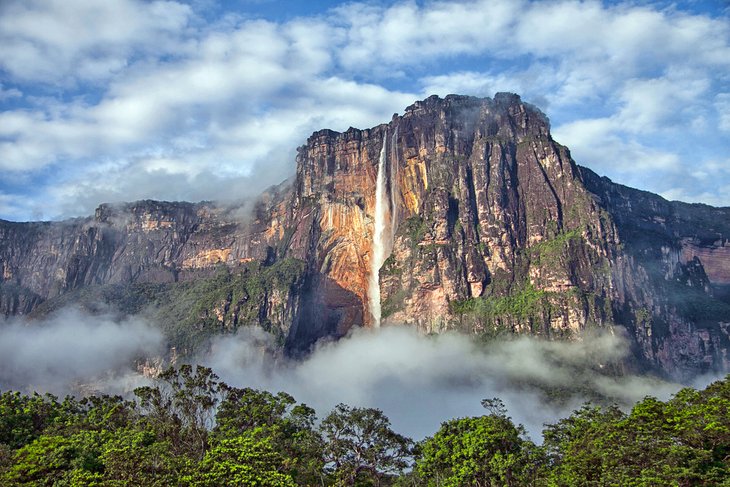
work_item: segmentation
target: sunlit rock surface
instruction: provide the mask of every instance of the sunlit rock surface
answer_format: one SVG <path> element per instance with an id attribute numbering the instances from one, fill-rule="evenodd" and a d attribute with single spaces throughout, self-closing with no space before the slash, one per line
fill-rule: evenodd
<path id="1" fill-rule="evenodd" d="M 499 93 L 493 99 L 458 96 L 433 97 L 417 102 L 385 124 L 366 130 L 316 131 L 298 151 L 296 177 L 243 206 L 145 201 L 120 205 L 102 205 L 93 217 L 54 223 L 0 223 L 0 308 L 5 315 L 32 313 L 45 303 L 82 288 L 115 284 L 194 282 L 215 275 L 223 266 L 233 275 L 286 262 L 302 262 L 303 273 L 287 271 L 275 284 L 262 283 L 261 292 L 231 293 L 209 302 L 201 320 L 220 323 L 222 331 L 257 322 L 276 329 L 290 354 L 304 351 L 321 338 L 342 336 L 352 327 L 373 325 L 368 306 L 374 231 L 375 194 L 379 157 L 385 145 L 388 257 L 379 272 L 383 324 L 410 324 L 428 333 L 454 329 L 477 334 L 504 332 L 530 333 L 550 338 L 570 338 L 585 327 L 622 325 L 633 341 L 633 366 L 658 369 L 679 376 L 729 369 L 730 209 L 670 202 L 652 194 L 621 186 L 576 165 L 567 149 L 552 139 L 547 117 L 515 95 Z"/>

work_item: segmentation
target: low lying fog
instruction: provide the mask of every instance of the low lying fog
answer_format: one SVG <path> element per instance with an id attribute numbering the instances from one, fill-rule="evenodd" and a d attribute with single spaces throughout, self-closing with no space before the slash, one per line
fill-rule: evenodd
<path id="1" fill-rule="evenodd" d="M 163 348 L 164 338 L 160 332 L 140 319 L 132 316 L 119 321 L 111 315 L 92 315 L 73 309 L 67 309 L 41 321 L 28 322 L 19 318 L 0 323 L 0 390 L 12 389 L 28 393 L 34 391 L 62 395 L 87 390 L 117 393 L 132 389 L 142 382 L 142 378 L 133 368 L 133 361 L 159 355 Z"/>
<path id="2" fill-rule="evenodd" d="M 227 384 L 287 392 L 316 409 L 321 418 L 338 403 L 380 408 L 390 417 L 396 431 L 420 439 L 435 432 L 442 421 L 457 417 L 486 414 L 480 403 L 483 398 L 499 397 L 504 401 L 512 418 L 526 426 L 533 439 L 539 439 L 543 424 L 567 416 L 588 398 L 579 394 L 561 406 L 545 401 L 544 388 L 575 388 L 580 385 L 628 405 L 649 394 L 666 400 L 680 385 L 637 376 L 614 378 L 598 373 L 588 365 L 611 363 L 627 353 L 627 343 L 619 333 L 592 334 L 571 342 L 547 342 L 525 337 L 484 345 L 477 344 L 467 336 L 456 334 L 424 336 L 407 327 L 388 327 L 376 331 L 360 329 L 343 339 L 320 346 L 304 360 L 294 361 L 273 358 L 264 351 L 270 346 L 268 335 L 258 328 L 244 329 L 235 335 L 224 335 L 215 339 L 208 353 L 196 361 L 211 367 Z M 0 388 L 61 394 L 93 391 L 114 393 L 127 392 L 146 381 L 132 363 L 162 354 L 164 339 L 155 328 L 134 317 L 119 321 L 109 316 L 90 316 L 77 311 L 67 310 L 41 323 L 25 324 L 17 319 L 0 324 Z"/>
<path id="3" fill-rule="evenodd" d="M 209 355 L 201 360 L 215 370 L 225 382 L 234 385 L 285 391 L 316 409 L 321 417 L 340 401 L 355 406 L 379 407 L 388 415 L 397 431 L 419 439 L 434 433 L 442 422 L 451 418 L 486 414 L 481 405 L 481 399 L 498 397 L 504 401 L 512 418 L 526 426 L 532 438 L 539 438 L 544 424 L 568 415 L 588 399 L 580 395 L 560 407 L 548 403 L 540 388 L 573 388 L 582 384 L 604 395 L 613 397 L 627 406 L 647 395 L 666 399 L 682 386 L 636 376 L 612 378 L 592 371 L 587 365 L 615 360 L 627 353 L 627 344 L 621 337 L 607 333 L 591 335 L 577 342 L 548 342 L 526 337 L 494 343 L 488 346 L 480 345 L 465 335 L 451 333 L 435 336 L 422 336 L 410 327 L 387 327 L 376 331 L 360 329 L 346 338 L 323 345 L 302 362 L 286 362 L 275 367 L 266 367 L 261 350 L 263 333 L 251 330 L 216 340 Z"/>

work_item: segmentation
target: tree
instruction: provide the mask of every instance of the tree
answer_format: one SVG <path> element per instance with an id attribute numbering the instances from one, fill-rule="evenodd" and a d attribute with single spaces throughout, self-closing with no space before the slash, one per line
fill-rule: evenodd
<path id="1" fill-rule="evenodd" d="M 550 475 L 551 485 L 572 486 L 596 485 L 609 486 L 697 485 L 701 486 L 730 485 L 730 389 L 727 379 L 713 384 L 704 391 L 682 389 L 668 403 L 649 396 L 636 404 L 628 416 L 615 407 L 601 408 L 586 406 L 544 431 L 545 445 L 551 454 L 552 469 Z"/>
<path id="2" fill-rule="evenodd" d="M 248 388 L 228 388 L 226 397 L 221 403 L 216 416 L 216 426 L 213 432 L 212 442 L 234 438 L 246 432 L 257 429 L 266 435 L 274 449 L 284 457 L 284 469 L 298 484 L 309 485 L 320 483 L 323 468 L 321 436 L 314 430 L 315 410 L 303 404 L 297 404 L 294 398 L 288 394 L 281 392 L 275 395 L 267 391 L 260 391 Z"/>
<path id="3" fill-rule="evenodd" d="M 730 483 L 730 375 L 723 380 L 715 382 L 702 391 L 687 388 L 680 391 L 668 402 L 668 409 L 673 427 L 672 432 L 679 445 L 691 449 L 692 455 L 687 461 L 697 477 L 707 484 L 720 484 L 723 480 Z"/>
<path id="4" fill-rule="evenodd" d="M 591 485 L 600 481 L 603 452 L 597 448 L 609 435 L 613 424 L 625 417 L 624 413 L 614 406 L 603 408 L 587 404 L 567 418 L 563 419 L 552 425 L 548 425 L 543 432 L 544 442 L 551 466 L 550 478 L 554 485 L 575 486 Z"/>
<path id="5" fill-rule="evenodd" d="M 11 448 L 16 449 L 28 444 L 40 436 L 45 429 L 56 421 L 61 414 L 61 408 L 56 397 L 49 394 L 42 396 L 37 393 L 27 396 L 20 393 L 8 391 L 0 394 L 0 444 L 5 444 Z"/>
<path id="6" fill-rule="evenodd" d="M 158 384 L 154 387 L 142 387 L 134 391 L 139 401 L 141 410 L 152 427 L 166 439 L 170 440 L 176 450 L 198 460 L 202 459 L 208 447 L 208 433 L 214 425 L 215 409 L 225 391 L 225 386 L 218 382 L 218 378 L 209 367 L 183 365 L 178 369 L 171 367 L 158 376 Z"/>
<path id="7" fill-rule="evenodd" d="M 325 444 L 324 450 L 326 466 L 329 471 L 333 473 L 338 482 L 347 485 L 355 485 L 356 481 L 362 477 L 369 479 L 379 485 L 383 478 L 400 473 L 411 464 L 413 443 L 411 439 L 396 433 L 391 429 L 389 420 L 380 410 L 371 408 L 352 408 L 340 403 L 322 422 L 320 428 Z"/>
<path id="8" fill-rule="evenodd" d="M 2 485 L 64 485 L 72 479 L 85 479 L 83 485 L 100 485 L 103 468 L 103 464 L 100 459 L 103 443 L 110 437 L 108 432 L 82 431 L 69 436 L 55 435 L 42 435 L 33 442 L 24 446 L 15 452 L 12 465 L 0 479 Z"/>
<path id="9" fill-rule="evenodd" d="M 510 419 L 503 414 L 493 414 L 485 416 L 457 419 L 445 422 L 434 436 L 425 440 L 421 448 L 422 455 L 417 464 L 418 472 L 428 485 L 459 486 L 503 486 L 532 485 L 535 475 L 534 466 L 539 466 L 541 459 L 539 453 L 532 442 L 523 438 L 524 430 L 521 426 L 515 426 Z"/>
<path id="10" fill-rule="evenodd" d="M 172 446 L 169 440 L 160 440 L 155 432 L 150 429 L 139 429 L 135 427 L 130 427 L 123 430 L 117 431 L 113 438 L 105 444 L 101 457 L 104 467 L 103 483 L 110 486 L 119 485 L 156 486 L 177 485 L 180 477 L 193 468 L 193 464 L 187 458 L 174 455 Z"/>
<path id="11" fill-rule="evenodd" d="M 294 398 L 288 394 L 281 392 L 275 395 L 267 391 L 260 391 L 249 388 L 236 388 L 228 387 L 225 398 L 221 403 L 216 415 L 216 423 L 215 432 L 220 435 L 227 436 L 235 436 L 246 431 L 259 427 L 272 427 L 286 422 L 296 402 Z"/>
<path id="12" fill-rule="evenodd" d="M 137 421 L 140 417 L 135 409 L 135 403 L 124 399 L 120 396 L 100 395 L 102 396 L 89 396 L 78 401 L 77 424 L 81 427 L 98 430 L 115 431 L 125 428 Z"/>
<path id="13" fill-rule="evenodd" d="M 203 487 L 215 487 L 225 485 L 246 485 L 268 487 L 295 487 L 292 477 L 281 471 L 284 458 L 273 448 L 270 440 L 261 428 L 256 428 L 231 438 L 223 439 L 209 450 L 200 465 L 198 473 L 194 474 L 190 480 L 192 485 Z"/>

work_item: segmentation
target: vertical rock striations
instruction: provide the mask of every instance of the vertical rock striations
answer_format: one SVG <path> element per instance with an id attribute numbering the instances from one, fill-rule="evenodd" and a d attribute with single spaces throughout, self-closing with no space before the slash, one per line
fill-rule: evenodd
<path id="1" fill-rule="evenodd" d="M 300 323 L 289 347 L 306 347 L 324 334 L 339 336 L 352 326 L 373 324 L 368 308 L 368 280 L 376 253 L 372 245 L 376 230 L 377 179 L 383 151 L 387 151 L 388 192 L 391 200 L 392 251 L 378 271 L 383 323 L 411 324 L 428 333 L 456 328 L 471 333 L 527 332 L 547 337 L 573 336 L 587 326 L 624 325 L 634 339 L 637 363 L 681 375 L 683 370 L 704 371 L 729 368 L 726 303 L 713 297 L 706 275 L 724 276 L 726 230 L 714 232 L 711 247 L 706 239 L 657 228 L 665 241 L 649 253 L 641 249 L 629 216 L 602 194 L 618 186 L 604 180 L 599 186 L 591 175 L 573 162 L 567 149 L 551 139 L 547 117 L 515 95 L 501 93 L 491 100 L 460 96 L 432 97 L 414 104 L 386 125 L 367 130 L 323 131 L 314 134 L 299 151 L 297 185 L 292 201 L 293 223 L 307 239 L 293 241 L 289 251 L 308 258 L 313 271 L 309 301 L 321 316 Z M 691 310 L 675 304 L 686 287 L 711 300 L 715 315 L 699 328 Z M 653 195 L 652 218 L 661 220 L 666 210 Z M 663 288 L 676 281 L 682 288 L 668 293 Z M 721 209 L 707 209 L 728 221 Z"/>
<path id="2" fill-rule="evenodd" d="M 539 111 L 522 103 L 516 95 L 500 94 L 494 100 L 455 96 L 433 97 L 408 107 L 403 116 L 395 116 L 389 125 L 363 131 L 351 129 L 343 134 L 327 131 L 317 132 L 300 151 L 296 193 L 292 206 L 300 212 L 293 219 L 303 221 L 310 215 L 316 215 L 307 245 L 295 241 L 291 251 L 315 259 L 311 266 L 353 294 L 362 307 L 367 301 L 367 279 L 376 253 L 371 244 L 377 232 L 377 167 L 386 165 L 379 156 L 388 152 L 388 180 L 393 228 L 392 255 L 380 269 L 383 319 L 391 322 L 412 323 L 430 332 L 460 326 L 479 332 L 487 323 L 455 314 L 453 304 L 487 296 L 504 296 L 518 292 L 536 292 L 547 307 L 525 321 L 514 319 L 508 324 L 519 331 L 527 329 L 542 333 L 580 329 L 590 319 L 606 321 L 603 302 L 587 304 L 577 289 L 603 296 L 609 283 L 609 275 L 595 275 L 594 267 L 607 268 L 615 229 L 580 182 L 578 172 L 567 151 L 550 139 L 548 121 Z M 388 133 L 392 134 L 391 151 L 386 151 Z M 339 329 L 351 326 L 358 321 L 340 324 Z M 361 322 L 370 323 L 366 312 Z M 548 314 L 547 303 L 556 309 Z"/>
<path id="3" fill-rule="evenodd" d="M 646 361 L 679 375 L 687 371 L 727 371 L 729 367 L 730 333 L 730 283 L 727 272 L 730 260 L 727 244 L 730 233 L 730 208 L 715 208 L 705 205 L 666 201 L 657 195 L 619 185 L 580 167 L 583 181 L 616 223 L 621 235 L 621 251 L 612 262 L 614 285 L 616 321 L 631 328 Z"/>
<path id="4" fill-rule="evenodd" d="M 213 204 L 167 203 L 147 201 L 118 206 L 101 205 L 94 217 L 57 223 L 0 223 L 0 309 L 5 315 L 29 313 L 40 304 L 88 286 L 187 282 L 210 278 L 223 265 L 230 273 L 220 278 L 226 292 L 213 293 L 199 316 L 228 325 L 251 320 L 277 330 L 290 354 L 304 351 L 321 338 L 343 336 L 351 327 L 409 323 L 428 333 L 456 329 L 475 334 L 530 333 L 546 337 L 570 337 L 588 326 L 624 325 L 632 339 L 636 364 L 678 375 L 728 369 L 730 317 L 730 209 L 667 202 L 658 196 L 617 185 L 575 164 L 568 150 L 552 139 L 547 117 L 514 94 L 499 93 L 492 99 L 450 95 L 418 101 L 388 123 L 367 130 L 316 131 L 298 151 L 296 178 L 270 191 L 246 211 Z M 272 283 L 252 285 L 255 266 L 263 276 L 271 273 Z"/>

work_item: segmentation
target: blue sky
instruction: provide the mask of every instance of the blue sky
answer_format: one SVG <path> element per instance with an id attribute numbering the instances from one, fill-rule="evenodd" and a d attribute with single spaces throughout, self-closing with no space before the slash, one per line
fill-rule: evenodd
<path id="1" fill-rule="evenodd" d="M 499 91 L 512 91 L 540 107 L 551 119 L 554 138 L 570 148 L 577 162 L 622 183 L 658 193 L 668 198 L 730 206 L 730 3 L 721 0 L 674 2 L 639 0 L 622 2 L 497 0 L 334 2 L 271 1 L 1 0 L 0 5 L 0 218 L 13 220 L 54 219 L 90 214 L 99 203 L 147 198 L 174 200 L 232 199 L 249 196 L 293 174 L 295 150 L 313 130 L 372 126 L 386 121 L 417 99 L 451 93 L 490 96 Z"/>

